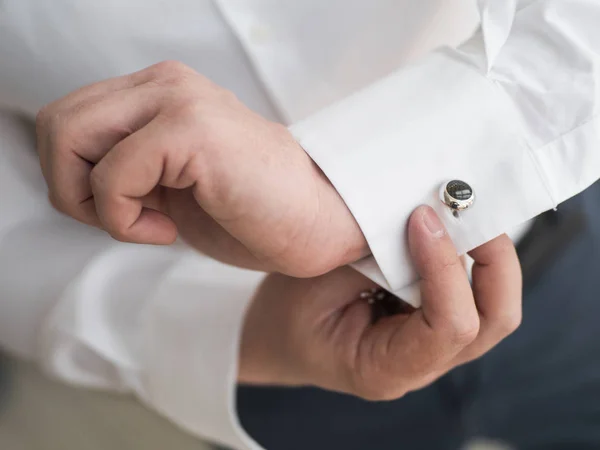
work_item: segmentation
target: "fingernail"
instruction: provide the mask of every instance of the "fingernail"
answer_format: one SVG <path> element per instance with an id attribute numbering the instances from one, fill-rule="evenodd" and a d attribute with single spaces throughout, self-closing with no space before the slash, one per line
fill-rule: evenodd
<path id="1" fill-rule="evenodd" d="M 433 209 L 429 207 L 424 207 L 422 216 L 424 224 L 433 237 L 437 239 L 443 237 L 445 234 L 445 230 L 444 226 Z"/>

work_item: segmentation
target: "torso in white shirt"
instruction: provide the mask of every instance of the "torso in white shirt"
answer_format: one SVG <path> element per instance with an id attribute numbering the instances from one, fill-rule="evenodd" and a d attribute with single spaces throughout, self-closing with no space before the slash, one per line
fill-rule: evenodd
<path id="1" fill-rule="evenodd" d="M 0 107 L 15 109 L 33 115 L 39 107 L 79 87 L 95 81 L 135 71 L 162 60 L 173 59 L 184 62 L 235 93 L 248 105 L 266 116 L 288 122 L 294 122 L 388 74 L 407 62 L 440 45 L 456 45 L 470 35 L 478 21 L 474 0 L 337 0 L 333 1 L 259 0 L 110 0 L 91 2 L 72 0 L 6 0 L 0 3 Z"/>

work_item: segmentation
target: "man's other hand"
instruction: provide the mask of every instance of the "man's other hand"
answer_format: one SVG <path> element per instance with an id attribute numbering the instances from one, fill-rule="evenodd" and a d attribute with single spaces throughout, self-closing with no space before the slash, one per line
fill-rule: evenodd
<path id="1" fill-rule="evenodd" d="M 164 62 L 130 75 L 104 81 L 81 89 L 43 108 L 37 118 L 38 148 L 43 173 L 49 186 L 49 198 L 56 208 L 82 222 L 102 228 L 120 241 L 151 244 L 170 244 L 178 234 L 201 251 L 224 262 L 250 268 L 280 272 L 298 277 L 317 276 L 368 254 L 367 244 L 356 222 L 337 192 L 284 126 L 266 120 L 243 105 L 234 95 L 182 64 L 174 62 Z"/>
<path id="2" fill-rule="evenodd" d="M 480 357 L 516 329 L 521 321 L 522 282 L 519 262 L 512 241 L 504 235 L 472 251 L 471 255 L 475 261 L 472 287 L 461 260 L 441 223 L 430 207 L 420 207 L 412 216 L 409 223 L 409 240 L 411 253 L 421 278 L 422 309 L 407 313 L 383 318 L 372 324 L 371 306 L 360 295 L 361 291 L 372 288 L 374 284 L 347 266 L 315 279 L 295 279 L 281 275 L 270 275 L 259 290 L 248 311 L 241 343 L 239 381 L 243 383 L 285 385 L 313 385 L 374 400 L 390 400 L 426 386 L 455 367 Z"/>

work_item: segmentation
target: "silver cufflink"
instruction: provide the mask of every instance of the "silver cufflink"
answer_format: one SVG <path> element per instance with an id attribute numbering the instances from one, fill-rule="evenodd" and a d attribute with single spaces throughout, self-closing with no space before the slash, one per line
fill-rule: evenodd
<path id="1" fill-rule="evenodd" d="M 454 217 L 459 217 L 459 213 L 470 208 L 475 203 L 475 196 L 472 187 L 466 182 L 459 180 L 452 180 L 442 186 L 442 195 L 441 193 L 442 200 L 451 210 Z"/>

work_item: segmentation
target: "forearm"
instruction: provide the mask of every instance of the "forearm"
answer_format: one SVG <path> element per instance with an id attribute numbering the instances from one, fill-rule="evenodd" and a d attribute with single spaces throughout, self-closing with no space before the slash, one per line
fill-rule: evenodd
<path id="1" fill-rule="evenodd" d="M 115 241 L 105 233 L 79 223 L 53 210 L 48 203 L 46 187 L 41 176 L 30 125 L 2 113 L 0 119 L 0 308 L 0 345 L 21 357 L 33 360 L 52 376 L 83 387 L 134 393 L 143 402 L 194 434 L 238 448 L 253 445 L 237 424 L 233 398 L 235 391 L 239 335 L 247 303 L 263 275 L 218 264 L 180 245 L 165 247 L 129 245 Z"/>

